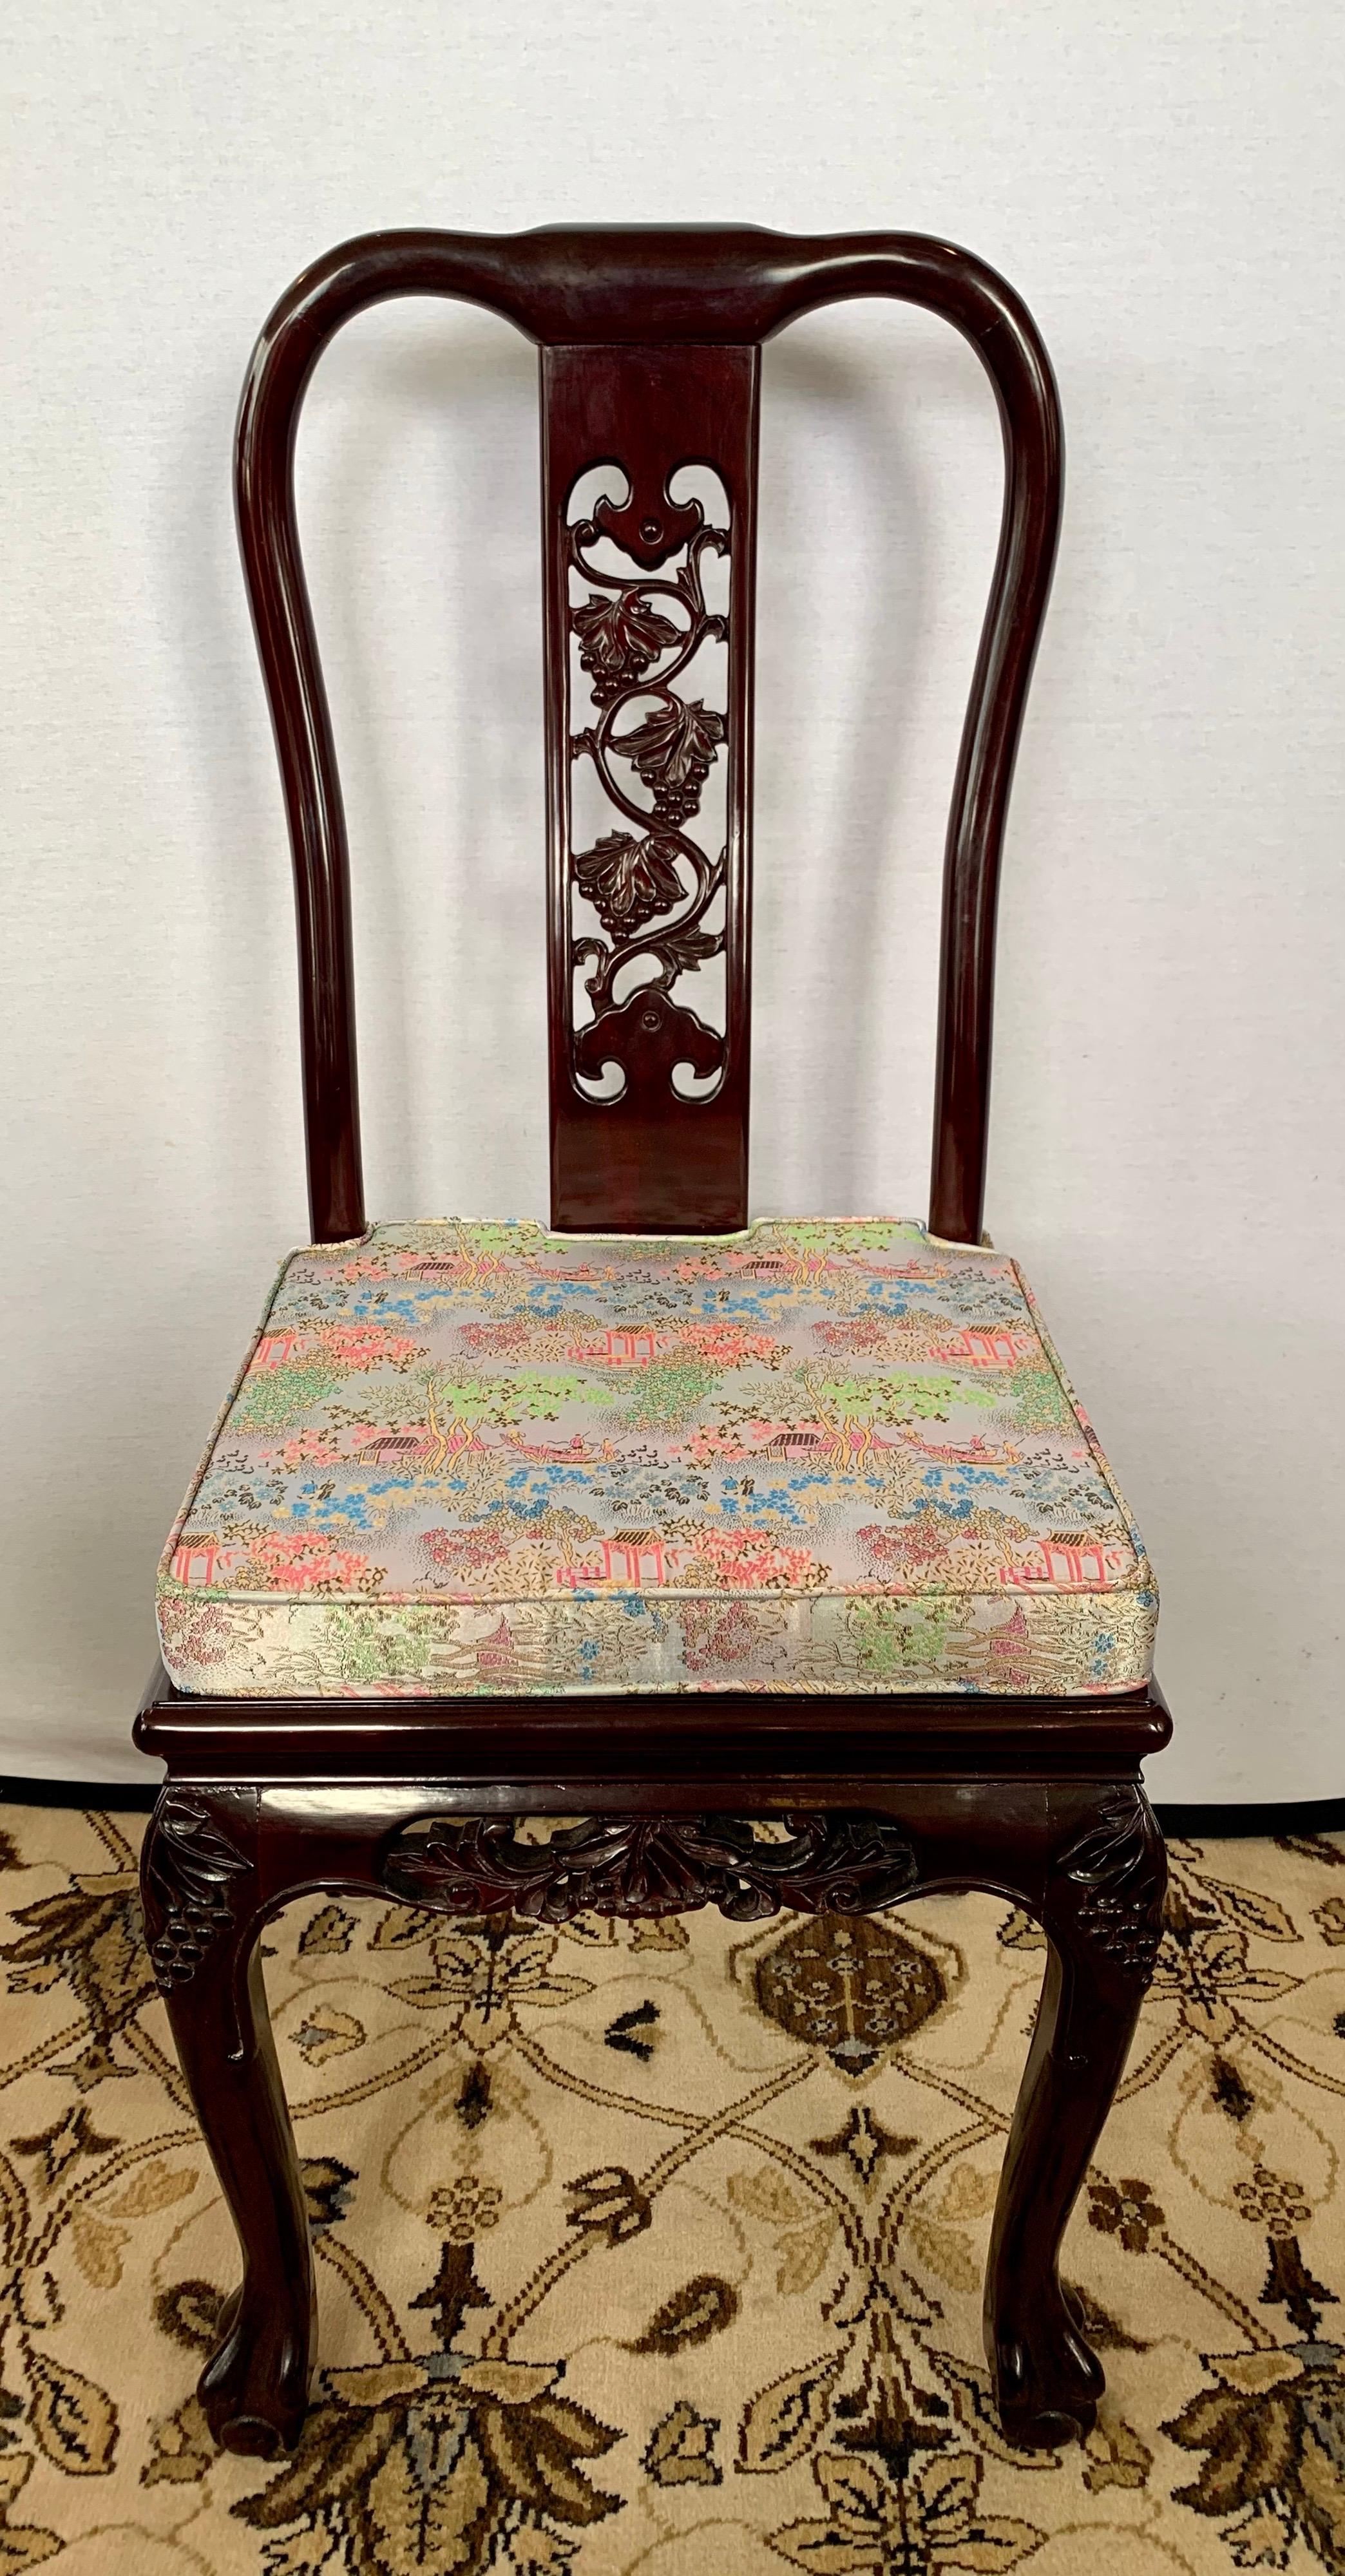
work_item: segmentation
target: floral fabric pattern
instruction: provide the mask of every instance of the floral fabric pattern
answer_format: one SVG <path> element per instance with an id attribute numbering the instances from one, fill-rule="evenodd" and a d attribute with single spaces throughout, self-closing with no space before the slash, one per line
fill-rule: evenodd
<path id="1" fill-rule="evenodd" d="M 238 1696 L 767 1689 L 1092 1694 L 1138 1688 L 1150 1673 L 1158 1598 L 1140 1538 L 1013 1261 L 991 1251 L 938 1242 L 913 1223 L 762 1222 L 733 1237 L 655 1239 L 553 1235 L 526 1223 L 379 1225 L 360 1240 L 292 1255 L 159 1568 L 158 1615 L 165 1666 L 180 1688 Z"/>
<path id="2" fill-rule="evenodd" d="M 294 2457 L 270 2463 L 216 2452 L 193 2389 L 239 2261 L 139 1937 L 134 1816 L 0 1808 L 0 2155 L 6 2270 L 0 2306 L 0 2569 L 129 2576 L 855 2576 L 1226 2576 L 1236 2568 L 1345 2576 L 1345 1841 L 1176 1841 L 1163 1963 L 1063 2249 L 1063 2274 L 1108 2373 L 1097 2425 L 1085 2445 L 1024 2454 L 1006 2445 L 989 2399 L 979 2308 L 992 2205 L 1044 1960 L 1042 1933 L 990 1895 L 931 1897 L 869 1917 L 532 1922 L 510 1915 L 456 1920 L 367 1899 L 298 1898 L 266 1930 L 265 1977 L 314 2230 L 320 2318 L 314 2401 Z"/>

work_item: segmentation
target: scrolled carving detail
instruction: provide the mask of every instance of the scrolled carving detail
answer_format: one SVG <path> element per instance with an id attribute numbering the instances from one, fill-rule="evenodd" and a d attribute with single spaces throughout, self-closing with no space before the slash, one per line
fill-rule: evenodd
<path id="1" fill-rule="evenodd" d="M 1164 1840 L 1145 1794 L 1137 1785 L 1106 1796 L 1094 1820 L 1061 1855 L 1058 1866 L 1064 1878 L 1083 1892 L 1074 1905 L 1074 1917 L 1080 1929 L 1126 1978 L 1146 1988 L 1152 1976 L 1160 1940 L 1167 1867 Z"/>
<path id="2" fill-rule="evenodd" d="M 588 758 L 620 825 L 570 857 L 572 886 L 594 909 L 607 936 L 569 934 L 570 994 L 580 968 L 595 1016 L 575 1038 L 575 1079 L 597 1076 L 606 1061 L 618 1062 L 629 1082 L 666 1083 L 673 1062 L 689 1060 L 701 1076 L 723 1069 L 726 1041 L 670 995 L 678 977 L 696 971 L 725 948 L 725 928 L 706 929 L 706 917 L 726 884 L 727 850 L 713 860 L 687 827 L 699 810 L 705 783 L 727 740 L 727 718 L 699 697 L 684 697 L 675 685 L 706 641 L 727 641 L 729 619 L 707 609 L 701 566 L 706 551 L 727 555 L 729 532 L 706 525 L 700 504 L 672 505 L 665 498 L 660 519 L 644 517 L 634 534 L 604 500 L 569 532 L 568 567 L 588 588 L 567 612 L 598 717 L 571 738 L 571 757 Z M 685 540 L 686 560 L 669 579 L 648 570 L 629 578 L 597 569 L 586 556 L 602 535 L 624 543 L 649 565 Z M 642 1045 L 643 1017 L 630 1012 L 636 999 L 660 1010 L 659 1028 L 677 1037 L 672 1055 Z M 614 986 L 635 959 L 656 961 L 657 971 L 619 1005 Z M 637 779 L 651 801 L 643 805 L 632 792 Z"/>
<path id="3" fill-rule="evenodd" d="M 522 1842 L 514 1818 L 422 1819 L 404 1828 L 385 1859 L 381 1878 L 389 1892 L 417 1905 L 455 1913 L 513 1911 L 546 1922 L 563 1922 L 584 1911 L 627 1918 L 690 1911 L 712 1904 L 733 1921 L 759 1920 L 787 1907 L 814 1913 L 864 1913 L 898 1901 L 913 1889 L 919 1874 L 914 1850 L 898 1828 L 882 1816 L 805 1813 L 784 1817 L 787 1841 L 760 1840 L 750 1819 L 716 1816 L 603 1817 L 558 1829 L 544 1842 Z"/>
<path id="4" fill-rule="evenodd" d="M 152 1820 L 144 1870 L 145 1891 L 153 1919 L 147 1926 L 151 1959 L 158 1984 L 165 1990 L 188 1982 L 212 1941 L 232 1922 L 235 1882 L 251 1874 L 253 1863 L 226 1835 L 207 1803 L 183 1789 L 170 1789 L 160 1800 Z"/>

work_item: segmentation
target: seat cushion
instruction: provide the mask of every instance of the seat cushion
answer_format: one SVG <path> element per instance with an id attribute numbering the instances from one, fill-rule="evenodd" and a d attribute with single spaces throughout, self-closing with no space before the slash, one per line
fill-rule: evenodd
<path id="1" fill-rule="evenodd" d="M 358 1241 L 297 1251 L 287 1262 L 159 1568 L 157 1616 L 166 1671 L 182 1689 L 233 1696 L 772 1690 L 1088 1694 L 1132 1690 L 1149 1676 L 1158 1599 L 1138 1533 L 1011 1259 L 933 1239 L 911 1222 L 777 1222 L 710 1239 L 554 1235 L 526 1222 L 375 1225 Z"/>

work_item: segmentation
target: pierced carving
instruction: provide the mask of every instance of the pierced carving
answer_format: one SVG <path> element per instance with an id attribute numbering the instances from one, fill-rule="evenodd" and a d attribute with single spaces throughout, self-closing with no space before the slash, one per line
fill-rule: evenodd
<path id="1" fill-rule="evenodd" d="M 234 1882 L 252 1873 L 252 1861 L 227 1837 L 204 1801 L 181 1789 L 169 1789 L 161 1799 L 152 1820 L 145 1870 L 145 1888 L 159 1921 L 149 1932 L 149 1949 L 157 1981 L 164 1991 L 188 1981 L 213 1940 L 232 1922 Z"/>
<path id="2" fill-rule="evenodd" d="M 511 1911 L 543 1921 L 563 1922 L 584 1911 L 626 1918 L 689 1911 L 714 1903 L 731 1921 L 754 1921 L 788 1907 L 811 1913 L 861 1913 L 887 1906 L 911 1892 L 919 1876 L 915 1853 L 900 1829 L 878 1815 L 803 1814 L 784 1817 L 788 1841 L 758 1840 L 750 1820 L 723 1816 L 586 1819 L 538 1843 L 520 1841 L 514 1818 L 423 1819 L 405 1828 L 386 1857 L 382 1881 L 391 1893 L 419 1906 L 461 1913 Z"/>
<path id="3" fill-rule="evenodd" d="M 587 758 L 621 826 L 599 836 L 590 848 L 569 853 L 573 887 L 594 908 L 607 936 L 569 934 L 568 1008 L 573 1011 L 575 973 L 582 970 L 595 1017 L 573 1036 L 575 1080 L 599 1078 L 605 1062 L 617 1062 L 629 1086 L 666 1087 L 674 1064 L 688 1061 L 703 1078 L 723 1070 L 726 1040 L 671 994 L 676 982 L 725 950 L 725 928 L 706 928 L 706 918 L 726 884 L 727 848 L 714 859 L 686 827 L 698 813 L 706 782 L 727 740 L 726 716 L 675 686 L 706 642 L 728 640 L 729 618 L 707 609 L 702 570 L 705 553 L 728 555 L 729 531 L 705 525 L 701 503 L 673 504 L 665 493 L 657 513 L 632 487 L 631 501 L 620 511 L 604 498 L 569 531 L 567 573 L 588 586 L 582 600 L 571 599 L 567 614 L 598 717 L 570 739 L 571 758 Z M 620 544 L 638 564 L 655 567 L 685 544 L 685 560 L 670 578 L 655 578 L 651 569 L 629 577 L 601 571 L 586 558 L 601 536 Z M 638 959 L 657 968 L 636 992 L 617 1002 L 616 981 Z M 651 1029 L 665 1041 L 652 1053 L 643 1037 Z M 637 779 L 651 801 L 643 804 L 633 792 Z"/>
<path id="4" fill-rule="evenodd" d="M 1067 1880 L 1083 1890 L 1074 1916 L 1085 1935 L 1103 1951 L 1126 1978 L 1146 1988 L 1152 1976 L 1162 1929 L 1162 1913 L 1167 1874 L 1166 1847 L 1144 1791 L 1135 1787 L 1115 1792 L 1102 1802 L 1097 1820 L 1062 1854 L 1059 1866 Z"/>

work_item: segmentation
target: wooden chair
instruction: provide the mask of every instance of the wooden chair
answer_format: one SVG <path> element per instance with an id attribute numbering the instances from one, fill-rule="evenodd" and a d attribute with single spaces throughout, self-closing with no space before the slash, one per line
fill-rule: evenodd
<path id="1" fill-rule="evenodd" d="M 143 1853 L 146 1932 L 183 2067 L 242 2244 L 243 2274 L 200 2390 L 216 2438 L 244 2453 L 296 2442 L 308 2400 L 316 2315 L 306 2215 L 263 1993 L 257 1936 L 280 1905 L 310 1890 L 364 1890 L 454 1912 L 635 1915 L 716 1903 L 731 1916 L 879 1908 L 930 1890 L 985 1888 L 1029 1909 L 1048 1935 L 1046 1979 L 999 2190 L 985 2293 L 985 2342 L 1005 2431 L 1030 2446 L 1090 2428 L 1104 2377 L 1057 2274 L 1061 2236 L 1123 2067 L 1158 1942 L 1166 1856 L 1138 1774 L 1171 1731 L 1150 1675 L 1155 1598 L 1140 1546 L 1015 1269 L 982 1238 L 996 893 L 1010 774 L 1056 547 L 1061 465 L 1057 393 L 1033 320 L 1005 282 L 960 249 L 898 233 L 797 239 L 760 230 L 610 228 L 497 237 L 414 231 L 356 239 L 303 274 L 263 329 L 244 393 L 236 454 L 241 541 L 284 783 L 296 873 L 313 1247 L 289 1263 L 160 1570 L 158 1665 L 134 1734 L 168 1769 Z M 296 535 L 291 459 L 304 388 L 333 331 L 372 302 L 418 293 L 484 304 L 539 343 L 544 478 L 552 1230 L 366 1226 L 359 1147 L 347 847 L 333 749 Z M 948 317 L 976 347 L 995 389 L 1007 453 L 1003 530 L 959 761 L 947 848 L 930 1225 L 747 1225 L 750 719 L 759 344 L 798 315 L 838 298 L 900 297 Z M 725 508 L 712 523 L 678 472 L 690 464 L 718 475 Z M 608 823 L 580 849 L 573 782 Z M 587 518 L 571 497 L 595 464 L 611 470 Z"/>

